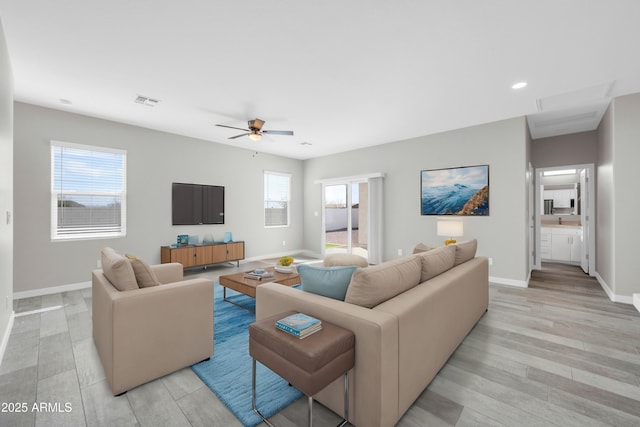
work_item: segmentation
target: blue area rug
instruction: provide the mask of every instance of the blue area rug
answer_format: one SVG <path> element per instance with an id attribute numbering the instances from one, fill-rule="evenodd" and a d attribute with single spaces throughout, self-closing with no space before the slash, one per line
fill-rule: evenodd
<path id="1" fill-rule="evenodd" d="M 248 349 L 248 326 L 255 321 L 255 314 L 222 300 L 222 287 L 216 282 L 214 286 L 214 354 L 210 360 L 193 365 L 192 369 L 201 379 L 233 413 L 244 426 L 252 427 L 263 421 L 252 411 L 251 398 L 251 359 Z M 301 392 L 294 388 L 279 376 L 257 362 L 256 387 L 256 406 L 267 418 L 272 416 L 302 396 Z M 227 298 L 248 308 L 255 309 L 255 299 L 227 289 Z"/>

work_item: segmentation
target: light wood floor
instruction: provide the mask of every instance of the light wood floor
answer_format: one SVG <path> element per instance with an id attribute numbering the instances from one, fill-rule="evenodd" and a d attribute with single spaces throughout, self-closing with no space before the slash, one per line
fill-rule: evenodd
<path id="1" fill-rule="evenodd" d="M 586 426 L 593 425 L 640 426 L 640 314 L 630 305 L 611 303 L 596 281 L 574 267 L 546 264 L 543 270 L 534 272 L 528 289 L 491 285 L 489 310 L 425 391 L 400 421 L 398 426 Z M 91 336 L 91 291 L 83 290 L 15 301 L 16 319 L 4 360 L 0 368 L 0 403 L 25 402 L 29 408 L 26 413 L 0 412 L 0 426 L 130 426 L 239 426 L 234 417 L 188 368 L 137 388 L 120 397 L 110 396 Z M 306 424 L 306 400 L 301 399 L 271 419 L 278 426 L 300 426 Z M 315 405 L 315 426 L 334 426 L 340 418 L 320 405 Z M 61 411 L 69 404 L 70 412 L 38 412 L 31 410 L 34 402 L 58 403 Z M 200 274 L 212 278 L 235 271 L 235 267 L 219 267 Z M 42 308 L 49 311 L 25 314 Z M 255 268 L 245 263 L 241 269 Z"/>

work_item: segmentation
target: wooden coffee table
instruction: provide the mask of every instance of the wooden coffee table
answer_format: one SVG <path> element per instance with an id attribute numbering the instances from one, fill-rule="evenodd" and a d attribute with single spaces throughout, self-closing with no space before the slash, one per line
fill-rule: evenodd
<path id="1" fill-rule="evenodd" d="M 223 300 L 248 310 L 253 311 L 226 298 L 226 289 L 228 288 L 248 296 L 255 298 L 256 296 L 256 288 L 261 284 L 273 282 L 287 286 L 293 286 L 300 283 L 300 278 L 297 272 L 289 273 L 280 273 L 276 271 L 274 267 L 266 267 L 266 271 L 274 273 L 274 277 L 266 279 L 258 280 L 245 277 L 245 272 L 243 272 L 227 275 L 223 275 L 219 277 L 219 282 L 222 287 L 223 285 Z"/>

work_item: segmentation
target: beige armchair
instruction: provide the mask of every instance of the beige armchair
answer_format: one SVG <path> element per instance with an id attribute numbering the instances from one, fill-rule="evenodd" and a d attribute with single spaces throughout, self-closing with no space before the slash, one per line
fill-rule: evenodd
<path id="1" fill-rule="evenodd" d="M 183 266 L 178 263 L 147 266 L 156 280 L 156 286 L 121 291 L 117 289 L 107 276 L 116 281 L 123 280 L 123 274 L 129 274 L 129 261 L 105 247 L 102 254 L 102 269 L 92 271 L 92 302 L 93 336 L 111 391 L 115 395 L 121 394 L 137 386 L 211 357 L 213 353 L 213 283 L 206 279 L 183 280 Z M 115 273 L 116 267 L 126 267 Z"/>

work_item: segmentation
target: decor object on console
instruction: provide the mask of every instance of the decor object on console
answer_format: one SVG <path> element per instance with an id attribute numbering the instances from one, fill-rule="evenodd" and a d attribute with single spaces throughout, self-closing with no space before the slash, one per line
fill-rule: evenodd
<path id="1" fill-rule="evenodd" d="M 121 394 L 135 387 L 211 357 L 213 353 L 213 286 L 211 281 L 206 279 L 183 280 L 183 269 L 180 264 L 174 263 L 149 266 L 159 285 L 138 289 L 136 274 L 130 260 L 118 254 L 111 248 L 104 248 L 101 253 L 103 269 L 97 269 L 92 272 L 92 317 L 93 339 L 101 361 L 110 390 L 115 395 Z"/>
<path id="2" fill-rule="evenodd" d="M 450 237 L 444 241 L 445 245 L 456 243 L 454 237 L 458 237 L 463 235 L 463 221 L 437 221 L 437 235 L 440 236 Z"/>
<path id="3" fill-rule="evenodd" d="M 421 215 L 451 215 L 474 216 L 489 216 L 489 165 L 474 166 L 421 171 Z"/>
<path id="4" fill-rule="evenodd" d="M 349 376 L 352 401 L 349 410 L 349 421 L 354 425 L 372 427 L 394 426 L 429 384 L 488 308 L 488 258 L 475 256 L 476 240 L 438 247 L 439 248 L 372 266 L 355 270 L 344 301 L 334 299 L 270 283 L 257 288 L 256 320 L 260 320 L 279 313 L 290 311 L 302 312 L 355 332 L 355 362 L 353 374 Z M 342 414 L 343 406 L 340 397 L 343 391 L 343 380 L 336 380 L 313 397 L 338 414 Z M 351 302 L 359 294 L 361 299 L 367 296 L 385 297 L 378 301 L 361 301 L 368 306 L 360 306 Z"/>

